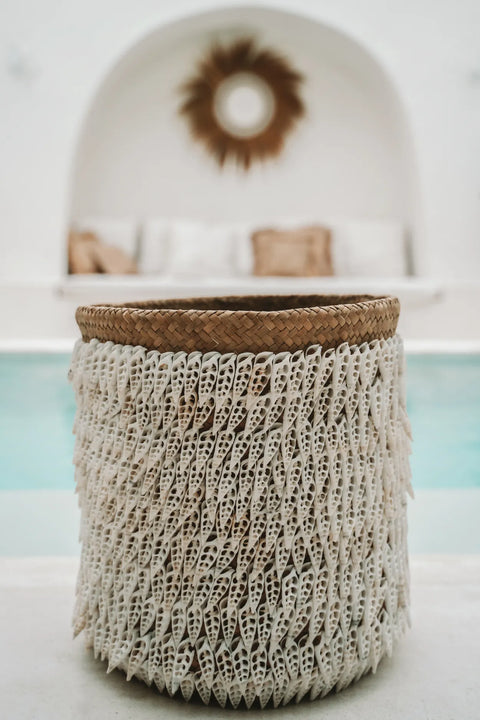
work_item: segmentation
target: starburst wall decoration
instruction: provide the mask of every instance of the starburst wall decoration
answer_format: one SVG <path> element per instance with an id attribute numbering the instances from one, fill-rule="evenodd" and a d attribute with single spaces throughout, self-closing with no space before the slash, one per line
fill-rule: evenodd
<path id="1" fill-rule="evenodd" d="M 273 50 L 259 48 L 252 38 L 242 38 L 227 46 L 214 45 L 198 63 L 196 73 L 181 86 L 183 98 L 179 113 L 186 118 L 193 137 L 202 143 L 222 168 L 226 162 L 233 162 L 246 170 L 255 162 L 278 156 L 283 148 L 286 138 L 305 113 L 305 109 L 300 90 L 304 77 L 291 67 L 287 59 Z"/>

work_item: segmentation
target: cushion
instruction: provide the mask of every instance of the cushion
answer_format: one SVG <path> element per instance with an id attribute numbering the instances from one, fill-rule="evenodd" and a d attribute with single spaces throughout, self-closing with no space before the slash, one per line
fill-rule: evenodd
<path id="1" fill-rule="evenodd" d="M 129 256 L 133 258 L 137 256 L 138 230 L 138 222 L 132 218 L 112 218 L 101 216 L 85 216 L 75 221 L 75 228 L 81 232 L 89 231 L 94 233 L 100 241 L 107 245 L 119 248 Z"/>
<path id="2" fill-rule="evenodd" d="M 258 227 L 260 223 L 244 223 L 236 223 L 234 229 L 234 265 L 236 273 L 240 276 L 251 276 L 253 272 L 254 263 L 252 241 L 251 237 L 253 233 Z M 269 226 L 269 222 L 264 224 Z"/>
<path id="3" fill-rule="evenodd" d="M 313 226 L 290 230 L 278 230 L 272 229 L 258 230 L 252 234 L 252 239 L 254 258 L 254 274 L 258 276 L 274 275 L 279 276 L 328 276 L 333 274 L 330 245 L 330 231 L 326 228 L 319 226 Z"/>
<path id="4" fill-rule="evenodd" d="M 71 229 L 68 238 L 68 271 L 72 274 L 89 274 L 98 272 L 97 263 L 94 254 L 94 247 L 98 242 L 97 236 L 93 233 L 87 232 L 81 233 Z"/>
<path id="5" fill-rule="evenodd" d="M 139 258 L 139 271 L 146 274 L 156 273 L 154 274 L 164 273 L 167 267 L 168 259 L 169 235 L 171 228 L 171 220 L 164 218 L 152 218 L 146 220 L 142 225 L 140 241 Z"/>
<path id="6" fill-rule="evenodd" d="M 172 221 L 168 239 L 168 254 L 167 271 L 173 275 L 186 277 L 213 276 L 227 277 L 235 274 L 234 263 L 234 234 L 231 226 L 183 220 L 184 221 Z"/>
<path id="7" fill-rule="evenodd" d="M 254 256 L 252 240 L 252 234 L 257 230 L 263 228 L 274 228 L 277 230 L 295 230 L 299 228 L 311 227 L 316 226 L 319 222 L 318 218 L 310 216 L 277 216 L 273 218 L 266 216 L 254 220 L 244 221 L 238 221 L 235 225 L 235 266 L 238 274 L 244 276 L 251 276 L 254 271 Z M 322 225 L 329 226 L 329 223 L 322 219 Z"/>
<path id="8" fill-rule="evenodd" d="M 354 222 L 335 222 L 332 227 L 333 253 L 333 262 L 335 274 L 342 276 L 375 277 L 397 277 L 404 276 L 407 272 L 407 263 L 405 237 L 405 232 L 402 224 L 394 221 L 358 221 Z"/>
<path id="9" fill-rule="evenodd" d="M 136 273 L 137 269 L 135 261 L 119 248 L 99 242 L 93 247 L 93 254 L 98 268 L 98 272 L 109 274 L 127 274 Z"/>
<path id="10" fill-rule="evenodd" d="M 135 261 L 121 249 L 101 242 L 96 234 L 89 231 L 81 232 L 72 229 L 69 234 L 69 273 L 76 274 L 105 273 L 110 274 L 128 274 L 137 272 Z"/>

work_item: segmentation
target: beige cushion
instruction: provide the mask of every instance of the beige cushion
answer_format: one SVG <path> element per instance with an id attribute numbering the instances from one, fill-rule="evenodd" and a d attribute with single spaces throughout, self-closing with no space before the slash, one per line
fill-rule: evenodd
<path id="1" fill-rule="evenodd" d="M 69 272 L 73 274 L 87 274 L 95 273 L 122 274 L 137 273 L 135 261 L 119 248 L 103 244 L 98 238 L 96 234 L 88 231 L 82 232 L 71 230 L 69 234 Z"/>
<path id="2" fill-rule="evenodd" d="M 94 249 L 94 256 L 98 266 L 98 272 L 109 274 L 127 274 L 136 273 L 137 269 L 135 261 L 119 248 L 101 243 L 98 243 Z"/>
<path id="3" fill-rule="evenodd" d="M 78 232 L 90 232 L 95 234 L 101 243 L 119 248 L 129 257 L 136 257 L 137 245 L 139 238 L 139 224 L 137 219 L 130 216 L 116 217 L 112 217 L 101 215 L 84 215 L 74 219 L 73 225 Z"/>
<path id="4" fill-rule="evenodd" d="M 261 276 L 273 275 L 286 276 L 329 276 L 333 274 L 331 255 L 331 241 L 329 229 L 319 226 L 313 226 L 298 229 L 281 231 L 273 229 L 258 230 L 252 234 L 252 239 L 254 258 L 254 275 Z"/>
<path id="5" fill-rule="evenodd" d="M 88 274 L 98 272 L 97 263 L 94 254 L 94 248 L 98 241 L 96 234 L 89 232 L 78 232 L 74 230 L 70 230 L 68 240 L 68 266 L 70 274 Z"/>

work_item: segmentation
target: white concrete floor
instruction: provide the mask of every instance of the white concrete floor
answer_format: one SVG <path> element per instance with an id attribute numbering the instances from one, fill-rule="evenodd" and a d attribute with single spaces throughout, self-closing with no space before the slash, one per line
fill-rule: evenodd
<path id="1" fill-rule="evenodd" d="M 0 558 L 0 720 L 140 720 L 154 718 L 181 720 L 197 717 L 225 718 L 235 712 L 174 701 L 137 681 L 127 682 L 120 671 L 105 675 L 106 665 L 94 659 L 84 648 L 81 638 L 72 641 L 70 623 L 77 563 L 77 558 Z M 251 711 L 252 716 L 259 719 L 292 718 L 299 720 L 364 720 L 478 720 L 480 716 L 480 555 L 460 556 L 437 556 L 412 556 L 412 628 L 395 649 L 393 657 L 382 662 L 375 676 L 370 675 L 341 693 L 324 699 L 278 710 Z"/>

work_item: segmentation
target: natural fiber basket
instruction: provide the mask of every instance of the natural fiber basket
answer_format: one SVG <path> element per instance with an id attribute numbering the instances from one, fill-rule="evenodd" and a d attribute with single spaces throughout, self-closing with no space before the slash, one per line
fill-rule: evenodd
<path id="1" fill-rule="evenodd" d="M 395 331 L 400 307 L 396 298 L 363 296 L 283 296 L 197 299 L 80 307 L 76 315 L 82 334 L 72 357 L 71 376 L 77 398 L 75 466 L 82 516 L 82 553 L 74 621 L 76 634 L 83 630 L 94 653 L 127 673 L 170 693 L 232 706 L 277 705 L 342 688 L 376 667 L 408 623 L 409 580 L 406 535 L 406 493 L 409 488 L 409 426 L 405 408 L 403 348 Z"/>

